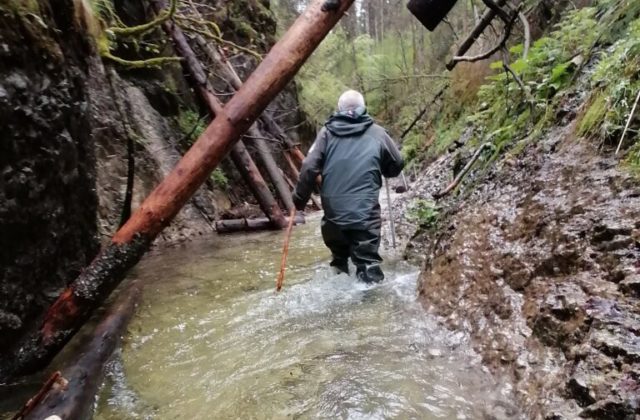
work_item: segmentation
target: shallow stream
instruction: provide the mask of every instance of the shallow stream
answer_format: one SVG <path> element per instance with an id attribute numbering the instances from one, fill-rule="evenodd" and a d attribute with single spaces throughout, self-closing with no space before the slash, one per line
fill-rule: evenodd
<path id="1" fill-rule="evenodd" d="M 417 269 L 388 257 L 385 263 L 387 281 L 373 288 L 356 282 L 353 276 L 334 275 L 327 266 L 328 255 L 320 238 L 318 219 L 294 230 L 285 285 L 281 294 L 274 293 L 274 281 L 281 250 L 282 233 L 274 232 L 217 238 L 211 241 L 193 243 L 147 257 L 133 273 L 146 283 L 144 296 L 121 351 L 109 367 L 106 384 L 99 397 L 96 419 L 333 418 L 440 418 L 463 419 L 484 417 L 508 398 L 509 387 L 496 381 L 483 368 L 462 335 L 445 330 L 436 320 L 425 313 L 416 300 Z"/>

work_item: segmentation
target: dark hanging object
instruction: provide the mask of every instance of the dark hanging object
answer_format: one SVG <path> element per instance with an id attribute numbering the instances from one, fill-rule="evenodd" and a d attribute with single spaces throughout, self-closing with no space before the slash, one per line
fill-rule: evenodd
<path id="1" fill-rule="evenodd" d="M 456 3 L 458 0 L 409 0 L 407 7 L 412 14 L 430 31 L 433 31 L 437 26 L 447 15 Z"/>

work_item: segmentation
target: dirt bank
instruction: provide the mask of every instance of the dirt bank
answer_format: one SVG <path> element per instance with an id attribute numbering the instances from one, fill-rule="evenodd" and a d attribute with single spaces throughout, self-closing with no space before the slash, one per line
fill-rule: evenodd
<path id="1" fill-rule="evenodd" d="M 590 141 L 573 138 L 573 126 L 550 132 L 544 140 L 530 146 L 516 159 L 505 159 L 479 181 L 463 199 L 449 199 L 438 229 L 419 233 L 413 243 L 426 258 L 420 281 L 420 297 L 427 309 L 441 315 L 449 326 L 466 332 L 472 337 L 485 362 L 494 370 L 512 375 L 520 401 L 530 418 L 568 419 L 578 417 L 605 419 L 633 419 L 640 414 L 640 211 L 640 184 L 621 169 L 609 150 L 597 150 Z M 416 185 L 413 195 L 422 196 L 444 186 L 443 172 L 450 174 L 453 158 L 447 154 L 430 166 Z M 398 208 L 406 208 L 411 199 L 406 199 Z M 404 233 L 412 233 L 409 225 Z"/>

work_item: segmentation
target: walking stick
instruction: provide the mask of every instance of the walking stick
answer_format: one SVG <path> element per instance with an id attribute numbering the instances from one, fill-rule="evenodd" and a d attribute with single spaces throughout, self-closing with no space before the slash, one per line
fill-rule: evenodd
<path id="1" fill-rule="evenodd" d="M 284 279 L 285 272 L 286 266 L 286 261 L 288 253 L 289 244 L 296 213 L 296 209 L 292 208 L 289 215 L 290 219 L 285 233 L 285 238 L 284 242 L 282 255 L 281 260 L 280 270 L 276 280 L 276 291 L 280 292 Z"/>
<path id="2" fill-rule="evenodd" d="M 392 210 L 392 205 L 390 193 L 390 189 L 388 179 L 385 178 L 385 183 L 387 196 L 390 227 L 391 236 L 392 240 L 392 246 L 395 250 L 396 248 L 396 242 L 395 227 Z"/>

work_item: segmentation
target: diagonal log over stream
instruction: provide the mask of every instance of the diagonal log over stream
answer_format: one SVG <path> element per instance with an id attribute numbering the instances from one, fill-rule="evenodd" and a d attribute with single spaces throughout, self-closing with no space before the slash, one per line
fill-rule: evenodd
<path id="1" fill-rule="evenodd" d="M 147 198 L 131 217 L 128 222 L 117 231 L 110 244 L 106 246 L 76 280 L 72 282 L 48 310 L 41 326 L 24 337 L 0 364 L 5 367 L 0 373 L 0 383 L 18 374 L 36 370 L 45 366 L 73 335 L 125 276 L 130 268 L 140 260 L 154 239 L 170 222 L 185 203 L 221 161 L 241 136 L 259 116 L 274 97 L 293 77 L 305 61 L 349 7 L 354 0 L 341 0 L 337 10 L 322 11 L 323 0 L 314 0 L 299 17 L 234 96 L 170 173 Z"/>

